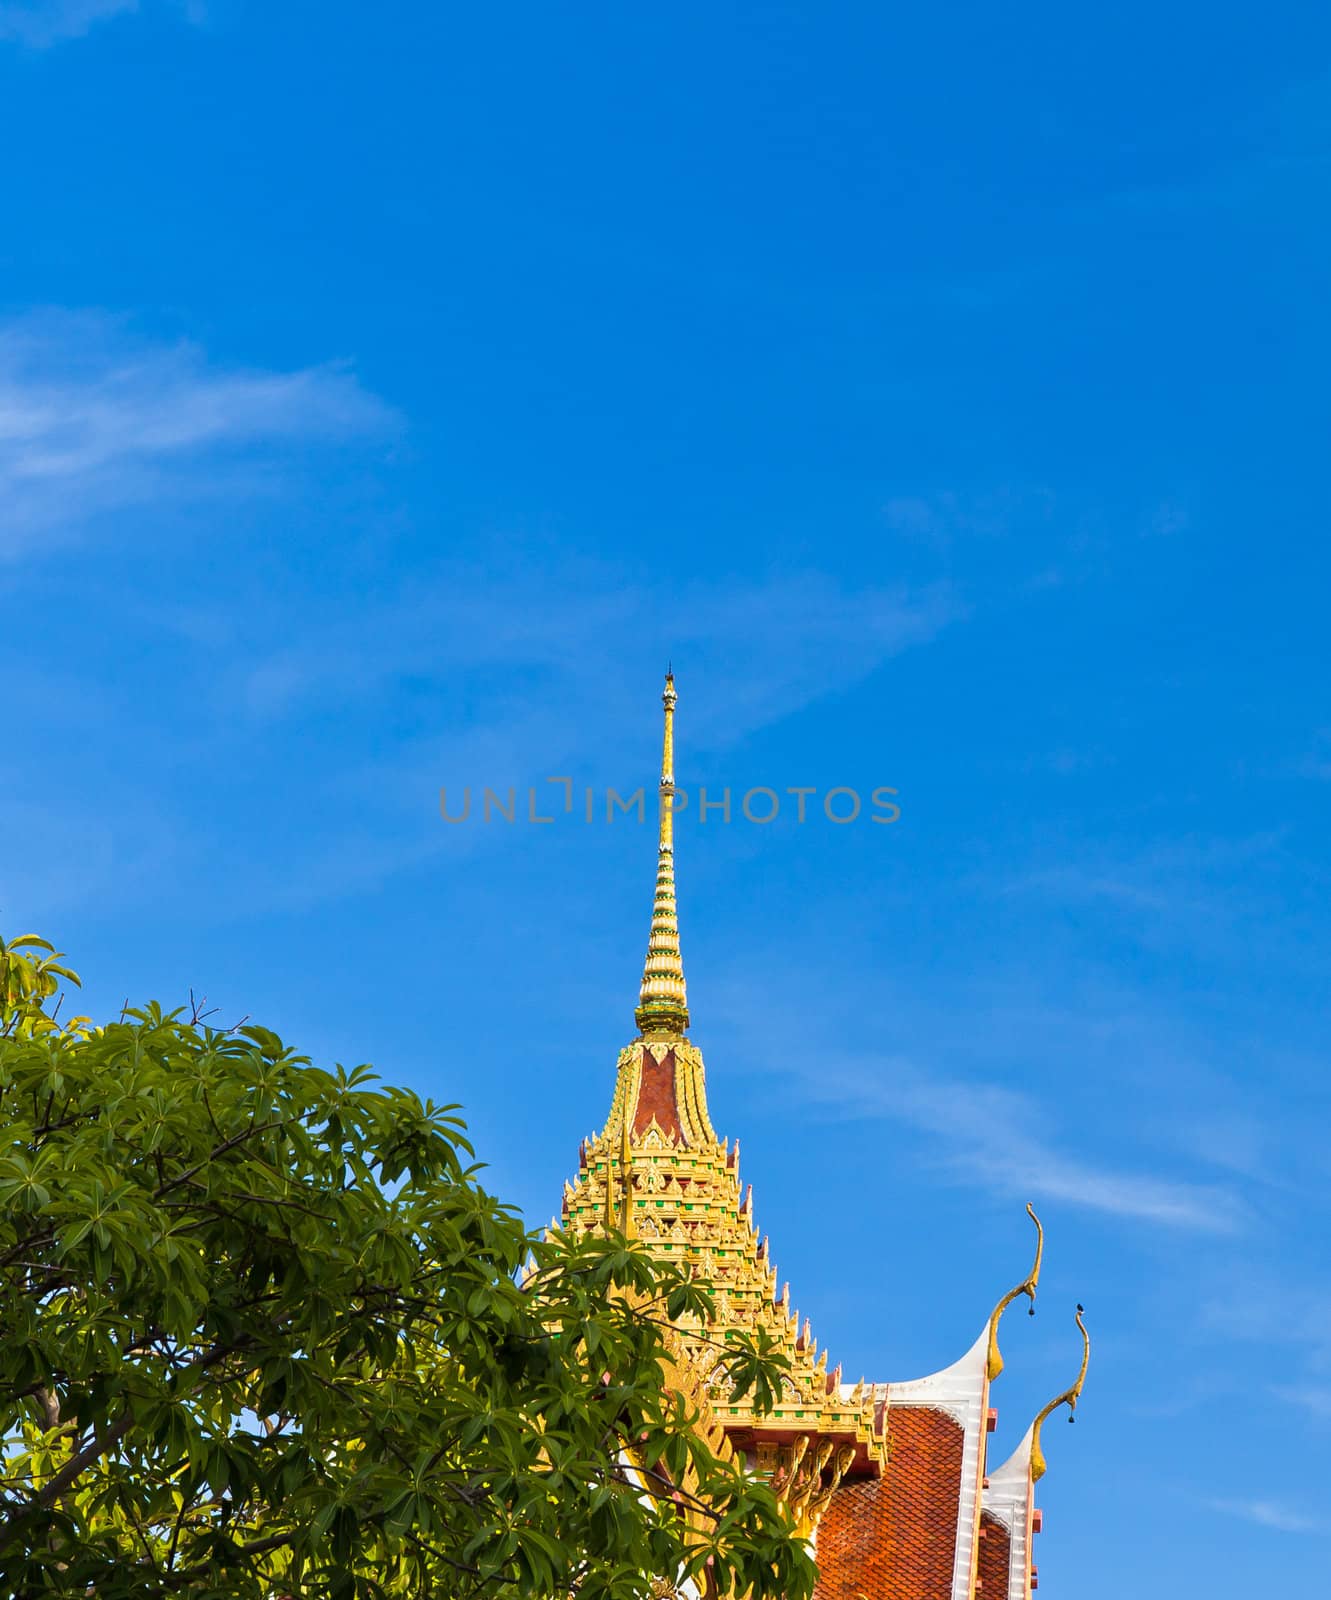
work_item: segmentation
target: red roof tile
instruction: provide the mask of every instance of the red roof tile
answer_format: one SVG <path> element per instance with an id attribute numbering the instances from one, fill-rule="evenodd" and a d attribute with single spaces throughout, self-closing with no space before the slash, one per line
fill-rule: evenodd
<path id="1" fill-rule="evenodd" d="M 978 1575 L 981 1581 L 976 1600 L 1008 1600 L 1008 1588 L 1010 1540 L 1007 1530 L 987 1512 L 981 1516 L 982 1536 L 979 1543 Z"/>
<path id="2" fill-rule="evenodd" d="M 835 1493 L 819 1526 L 816 1553 L 821 1575 L 814 1600 L 950 1600 L 957 1535 L 964 1434 L 960 1425 L 946 1414 L 930 1407 L 896 1406 L 887 1415 L 893 1454 L 883 1477 L 843 1483 Z"/>

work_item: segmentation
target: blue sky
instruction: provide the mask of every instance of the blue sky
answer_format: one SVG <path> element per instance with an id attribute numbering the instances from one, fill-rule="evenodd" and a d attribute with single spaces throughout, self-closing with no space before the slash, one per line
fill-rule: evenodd
<path id="1" fill-rule="evenodd" d="M 497 1189 L 542 1221 L 608 1101 L 616 1049 L 630 1037 L 655 865 L 651 829 L 630 821 L 444 825 L 439 787 L 651 784 L 665 661 L 678 673 L 681 784 L 897 788 L 895 825 L 680 820 L 678 854 L 685 967 L 717 1125 L 735 1136 L 783 1277 L 849 1375 L 909 1379 L 954 1360 L 1028 1262 L 1028 1197 L 1050 1236 L 1039 1316 L 1008 1326 L 996 1461 L 1077 1366 L 1072 1302 L 1085 1301 L 1097 1344 L 1079 1428 L 1050 1430 L 1041 1592 L 1087 1599 L 1312 1591 L 1324 1582 L 1330 1536 L 1331 1292 L 1326 1015 L 1331 758 L 1326 471 L 1331 14 L 1314 5 L 1057 7 L 447 7 L 0 1 L 0 137 L 7 152 L 0 243 L 0 668 L 12 718 L 0 794 L 0 917 L 53 936 L 86 975 L 88 1009 L 203 990 L 227 1020 L 256 1015 L 323 1060 L 362 1061 L 466 1110 Z"/>

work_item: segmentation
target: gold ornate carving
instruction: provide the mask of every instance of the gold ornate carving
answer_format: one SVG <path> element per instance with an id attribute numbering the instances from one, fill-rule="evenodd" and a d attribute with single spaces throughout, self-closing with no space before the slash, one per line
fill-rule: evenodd
<path id="1" fill-rule="evenodd" d="M 1083 1343 L 1083 1356 L 1078 1376 L 1072 1385 L 1045 1406 L 1035 1419 L 1032 1429 L 1030 1464 L 1032 1482 L 1038 1482 L 1046 1472 L 1047 1466 L 1041 1445 L 1041 1432 L 1043 1424 L 1056 1409 L 1065 1404 L 1069 1407 L 1069 1422 L 1075 1421 L 1075 1413 L 1088 1370 L 1090 1353 L 1090 1339 L 1083 1319 L 1084 1309 L 1079 1303 L 1076 1309 L 1076 1323 L 1082 1335 Z"/>
<path id="2" fill-rule="evenodd" d="M 1029 1311 L 1033 1316 L 1044 1246 L 1044 1231 L 1040 1221 L 1029 1201 L 1025 1208 L 1037 1230 L 1035 1257 L 1031 1271 L 1024 1280 L 1005 1295 L 994 1309 L 989 1321 L 987 1375 L 991 1383 L 1002 1372 L 1004 1363 L 998 1345 L 998 1329 L 1003 1313 L 1014 1300 L 1024 1294 L 1030 1301 Z"/>

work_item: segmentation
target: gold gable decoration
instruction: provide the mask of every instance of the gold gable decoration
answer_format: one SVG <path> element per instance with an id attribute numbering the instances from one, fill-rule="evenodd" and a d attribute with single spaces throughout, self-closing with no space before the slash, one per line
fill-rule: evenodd
<path id="1" fill-rule="evenodd" d="M 676 1067 L 681 1074 L 696 1075 L 697 1097 L 693 1128 L 706 1127 L 709 1136 L 696 1142 L 671 1136 L 654 1116 L 641 1133 L 630 1133 L 628 1164 L 621 1157 L 625 1111 L 631 1128 L 637 1096 L 630 1083 L 604 1129 L 584 1144 L 575 1181 L 566 1188 L 562 1225 L 575 1235 L 604 1232 L 606 1215 L 620 1217 L 627 1185 L 629 1232 L 661 1259 L 681 1265 L 712 1294 L 713 1320 L 683 1319 L 677 1327 L 682 1350 L 703 1380 L 711 1411 L 754 1469 L 764 1473 L 803 1516 L 816 1518 L 833 1477 L 837 1482 L 854 1459 L 868 1457 L 880 1470 L 887 1458 L 884 1408 L 871 1385 L 842 1386 L 840 1369 L 830 1372 L 809 1326 L 790 1305 L 788 1285 L 777 1295 L 777 1272 L 754 1221 L 750 1195 L 741 1191 L 737 1147 L 716 1138 L 711 1129 L 702 1092 L 701 1056 L 692 1049 L 693 1061 Z M 760 1416 L 750 1398 L 732 1403 L 718 1349 L 732 1329 L 753 1334 L 764 1329 L 791 1366 L 774 1410 Z M 621 1054 L 621 1083 L 636 1076 L 636 1046 Z M 816 1483 L 804 1458 L 819 1462 Z"/>

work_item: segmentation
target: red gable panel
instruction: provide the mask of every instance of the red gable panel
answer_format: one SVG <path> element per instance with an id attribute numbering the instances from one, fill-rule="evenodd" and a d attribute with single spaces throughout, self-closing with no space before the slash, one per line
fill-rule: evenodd
<path id="1" fill-rule="evenodd" d="M 642 1051 L 641 1083 L 633 1129 L 634 1136 L 638 1137 L 645 1133 L 654 1116 L 663 1132 L 679 1137 L 681 1133 L 676 1096 L 676 1058 L 674 1049 L 666 1049 L 660 1062 L 656 1061 L 649 1046 Z"/>

